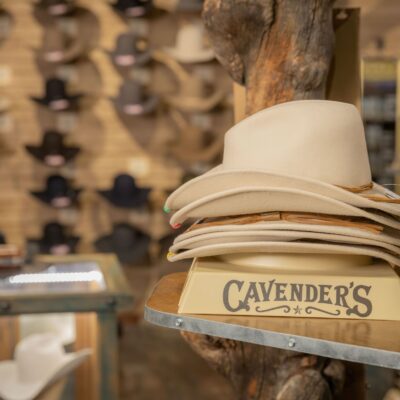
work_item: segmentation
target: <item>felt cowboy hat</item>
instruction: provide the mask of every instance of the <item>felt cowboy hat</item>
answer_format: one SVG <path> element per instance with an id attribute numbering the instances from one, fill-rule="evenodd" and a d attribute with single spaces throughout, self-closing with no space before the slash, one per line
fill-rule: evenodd
<path id="1" fill-rule="evenodd" d="M 189 23 L 184 25 L 177 31 L 176 42 L 174 47 L 167 47 L 163 49 L 165 51 L 178 61 L 182 63 L 198 63 L 210 61 L 214 58 L 214 53 L 212 49 L 205 46 L 204 33 L 204 28 L 202 22 L 197 22 L 193 23 Z"/>
<path id="2" fill-rule="evenodd" d="M 16 347 L 13 360 L 4 361 L 0 362 L 0 397 L 6 400 L 30 400 L 35 398 L 47 387 L 70 373 L 86 360 L 91 353 L 89 349 L 82 350 L 74 353 L 66 353 L 60 341 L 52 334 L 36 334 L 28 337 L 19 342 Z"/>
<path id="3" fill-rule="evenodd" d="M 120 174 L 115 176 L 112 189 L 107 190 L 99 190 L 98 192 L 104 197 L 112 204 L 117 207 L 126 208 L 135 208 L 140 207 L 146 204 L 148 200 L 150 189 L 148 188 L 141 188 L 136 185 L 135 179 L 131 176 L 127 174 Z"/>
<path id="4" fill-rule="evenodd" d="M 349 104 L 331 101 L 317 100 L 303 100 L 285 103 L 265 109 L 241 121 L 226 133 L 223 160 L 222 164 L 199 177 L 188 182 L 173 192 L 166 202 L 166 210 L 176 210 L 208 196 L 215 195 L 249 186 L 260 188 L 288 188 L 326 197 L 356 207 L 381 211 L 400 217 L 399 197 L 394 193 L 372 181 L 362 121 L 357 109 Z M 229 201 L 226 205 L 226 212 L 232 214 Z"/>
<path id="5" fill-rule="evenodd" d="M 152 9 L 152 0 L 117 0 L 111 4 L 115 11 L 119 12 L 123 16 L 127 18 L 132 18 L 143 17 L 147 15 Z"/>
<path id="6" fill-rule="evenodd" d="M 133 80 L 126 80 L 120 87 L 117 98 L 111 98 L 117 110 L 123 114 L 130 116 L 135 116 L 148 114 L 154 111 L 158 104 L 158 98 L 154 95 L 146 93 L 145 88 L 139 83 Z"/>
<path id="7" fill-rule="evenodd" d="M 68 233 L 66 227 L 65 227 L 57 222 L 51 222 L 46 224 L 43 228 L 42 238 L 37 239 L 33 239 L 29 240 L 29 243 L 37 245 L 40 253 L 45 254 L 62 255 L 74 253 L 80 239 L 78 236 L 75 236 Z"/>
<path id="8" fill-rule="evenodd" d="M 147 63 L 151 60 L 151 53 L 149 49 L 145 40 L 141 37 L 133 33 L 129 32 L 127 33 L 122 33 L 117 37 L 115 49 L 110 52 L 110 55 L 113 63 L 118 67 L 130 67 L 139 65 L 139 66 L 143 65 Z"/>
<path id="9" fill-rule="evenodd" d="M 67 180 L 63 177 L 59 175 L 52 175 L 47 178 L 46 185 L 45 189 L 41 191 L 34 191 L 30 193 L 44 203 L 51 206 L 55 208 L 62 208 L 69 207 L 75 204 L 78 196 L 82 189 L 75 189 L 71 187 Z"/>
<path id="10" fill-rule="evenodd" d="M 80 150 L 79 147 L 64 145 L 64 136 L 56 131 L 46 131 L 43 137 L 40 145 L 26 145 L 26 148 L 29 153 L 38 160 L 49 166 L 58 167 L 63 165 L 77 156 Z"/>
<path id="11" fill-rule="evenodd" d="M 75 5 L 73 0 L 41 0 L 36 3 L 36 6 L 40 8 L 45 10 L 47 13 L 53 17 L 57 17 L 65 15 L 69 13 L 73 10 Z"/>
<path id="12" fill-rule="evenodd" d="M 170 252 L 168 256 L 169 261 L 177 261 L 190 258 L 207 257 L 225 255 L 260 253 L 263 254 L 273 254 L 277 253 L 288 254 L 326 254 L 357 255 L 368 256 L 386 261 L 394 267 L 399 274 L 400 272 L 400 258 L 398 253 L 383 250 L 379 247 L 369 245 L 349 244 L 319 241 L 310 242 L 309 240 L 297 240 L 295 241 L 253 241 L 229 242 L 202 246 L 176 253 Z"/>
<path id="13" fill-rule="evenodd" d="M 149 253 L 148 255 L 150 241 L 150 237 L 141 231 L 130 225 L 125 223 L 115 224 L 111 233 L 97 239 L 94 244 L 97 250 L 101 252 L 111 253 L 115 253 L 118 257 L 121 263 L 134 265 L 145 264 L 148 262 Z"/>
<path id="14" fill-rule="evenodd" d="M 83 96 L 81 94 L 69 95 L 66 91 L 65 83 L 63 80 L 56 78 L 52 78 L 45 81 L 45 94 L 41 97 L 31 97 L 34 101 L 49 108 L 54 111 L 64 111 L 72 108 L 77 105 L 78 100 Z"/>
<path id="15" fill-rule="evenodd" d="M 165 101 L 171 106 L 183 112 L 207 112 L 212 110 L 219 104 L 221 103 L 225 96 L 225 91 L 208 83 L 199 76 L 191 75 L 181 80 L 180 81 L 178 92 L 179 93 L 169 94 L 165 96 Z"/>

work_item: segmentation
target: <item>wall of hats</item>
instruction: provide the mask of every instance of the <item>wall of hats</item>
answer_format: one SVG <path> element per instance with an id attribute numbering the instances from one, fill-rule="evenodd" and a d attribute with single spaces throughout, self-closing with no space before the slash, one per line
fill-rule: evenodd
<path id="1" fill-rule="evenodd" d="M 162 208 L 166 196 L 184 180 L 203 172 L 217 163 L 221 155 L 224 131 L 233 123 L 230 79 L 216 61 L 207 43 L 200 18 L 202 2 L 197 0 L 119 0 L 112 4 L 104 0 L 40 0 L 35 2 L 26 0 L 5 0 L 1 2 L 0 17 L 0 230 L 5 240 L 22 246 L 31 255 L 38 253 L 64 254 L 72 252 L 115 251 L 124 263 L 152 262 L 167 248 L 172 232 Z"/>

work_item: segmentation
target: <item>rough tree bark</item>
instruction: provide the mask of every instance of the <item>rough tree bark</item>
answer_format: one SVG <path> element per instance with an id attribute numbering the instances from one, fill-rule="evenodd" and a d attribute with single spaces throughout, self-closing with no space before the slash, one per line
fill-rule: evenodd
<path id="1" fill-rule="evenodd" d="M 218 59 L 236 82 L 246 86 L 246 114 L 250 115 L 262 109 L 275 104 L 296 99 L 324 98 L 326 81 L 334 45 L 334 34 L 332 20 L 332 0 L 205 0 L 203 14 L 205 25 Z M 339 396 L 343 388 L 345 377 L 345 366 L 340 361 L 304 354 L 187 332 L 181 333 L 193 349 L 230 380 L 239 400 L 328 400 Z"/>

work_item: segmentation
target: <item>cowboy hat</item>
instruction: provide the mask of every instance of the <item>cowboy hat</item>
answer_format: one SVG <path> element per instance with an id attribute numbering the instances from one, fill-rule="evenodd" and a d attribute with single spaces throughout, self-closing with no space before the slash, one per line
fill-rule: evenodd
<path id="1" fill-rule="evenodd" d="M 382 212 L 370 210 L 364 210 L 328 197 L 302 190 L 286 188 L 262 186 L 242 186 L 237 189 L 225 190 L 199 199 L 178 210 L 171 218 L 170 222 L 172 226 L 179 226 L 189 218 L 218 217 L 233 215 L 256 214 L 255 213 L 281 211 L 315 213 L 344 216 L 361 217 L 392 228 L 400 229 L 400 221 L 388 214 Z"/>
<path id="2" fill-rule="evenodd" d="M 41 191 L 34 191 L 30 193 L 44 203 L 56 208 L 63 208 L 72 206 L 76 201 L 81 189 L 75 189 L 70 186 L 67 180 L 63 177 L 59 175 L 52 175 L 47 178 L 46 185 L 45 189 Z"/>
<path id="3" fill-rule="evenodd" d="M 328 254 L 337 254 L 362 255 L 384 260 L 393 266 L 400 272 L 400 258 L 398 254 L 383 250 L 377 246 L 365 245 L 345 244 L 341 243 L 339 244 L 322 241 L 317 241 L 313 242 L 297 240 L 292 242 L 288 241 L 266 241 L 248 242 L 244 241 L 238 242 L 231 242 L 207 245 L 188 250 L 182 251 L 176 254 L 171 251 L 168 255 L 169 261 L 177 261 L 190 258 L 207 257 L 224 255 L 257 253 L 266 254 L 273 253 Z"/>
<path id="4" fill-rule="evenodd" d="M 152 0 L 117 0 L 116 2 L 112 3 L 112 7 L 124 17 L 131 18 L 143 17 L 147 15 L 152 9 Z"/>
<path id="5" fill-rule="evenodd" d="M 94 244 L 97 250 L 98 251 L 108 253 L 115 253 L 119 259 L 121 263 L 135 265 L 148 263 L 149 251 L 150 237 L 130 224 L 122 223 L 114 225 L 112 232 L 96 240 Z"/>
<path id="6" fill-rule="evenodd" d="M 223 101 L 226 93 L 222 89 L 212 86 L 199 76 L 191 75 L 186 78 L 181 80 L 179 86 L 178 93 L 165 95 L 165 101 L 171 106 L 183 112 L 206 112 L 210 111 Z"/>
<path id="7" fill-rule="evenodd" d="M 44 135 L 41 143 L 39 146 L 31 145 L 26 145 L 26 149 L 33 157 L 49 166 L 58 167 L 63 165 L 67 162 L 71 160 L 76 157 L 80 150 L 79 147 L 71 146 L 66 146 L 64 143 L 64 136 L 56 131 L 47 131 Z"/>
<path id="8" fill-rule="evenodd" d="M 165 47 L 164 51 L 172 56 L 173 58 L 182 63 L 197 63 L 211 61 L 214 57 L 214 53 L 212 49 L 205 46 L 204 39 L 204 29 L 203 24 L 199 22 L 189 23 L 185 24 L 178 30 L 176 38 L 176 43 L 174 47 Z"/>
<path id="9" fill-rule="evenodd" d="M 158 104 L 158 98 L 154 95 L 146 94 L 143 86 L 139 83 L 133 80 L 127 80 L 121 84 L 117 98 L 111 98 L 117 110 L 123 114 L 130 116 L 144 115 L 153 112 Z"/>
<path id="10" fill-rule="evenodd" d="M 80 239 L 78 236 L 71 235 L 66 232 L 66 227 L 62 225 L 57 222 L 49 222 L 43 227 L 43 231 L 42 236 L 38 239 L 30 239 L 28 243 L 36 244 L 38 247 L 39 253 L 45 254 L 62 255 L 74 253 Z"/>
<path id="11" fill-rule="evenodd" d="M 372 181 L 362 121 L 356 108 L 349 104 L 331 101 L 315 100 L 302 100 L 280 104 L 261 111 L 243 120 L 228 131 L 225 137 L 225 146 L 222 164 L 201 176 L 188 182 L 173 192 L 166 202 L 166 210 L 177 210 L 207 196 L 247 186 L 274 188 L 272 187 L 290 188 L 324 196 L 352 206 L 377 210 L 400 216 L 399 196 Z"/>
<path id="12" fill-rule="evenodd" d="M 88 349 L 83 350 L 73 353 L 65 353 L 61 343 L 54 334 L 36 334 L 28 337 L 19 342 L 16 347 L 14 355 L 14 360 L 4 361 L 0 362 L 0 397 L 6 400 L 30 400 L 35 398 L 47 387 L 51 384 L 70 373 L 80 365 L 92 352 Z"/>
<path id="13" fill-rule="evenodd" d="M 45 87 L 45 94 L 41 97 L 37 97 L 31 96 L 32 100 L 42 105 L 44 105 L 54 111 L 64 111 L 72 108 L 77 105 L 77 100 L 83 96 L 81 94 L 69 95 L 67 94 L 64 81 L 55 77 L 50 79 L 46 80 Z"/>
<path id="14" fill-rule="evenodd" d="M 149 194 L 151 189 L 147 188 L 141 188 L 137 186 L 135 180 L 131 175 L 125 174 L 120 174 L 114 177 L 113 187 L 109 190 L 99 190 L 98 192 L 109 201 L 109 202 L 118 207 L 127 208 L 135 208 L 143 206 L 147 203 Z"/>
<path id="15" fill-rule="evenodd" d="M 36 6 L 40 8 L 45 10 L 48 14 L 54 17 L 62 16 L 67 14 L 73 10 L 75 6 L 74 1 L 72 0 L 41 0 L 36 3 Z"/>
<path id="16" fill-rule="evenodd" d="M 118 36 L 116 41 L 116 45 L 115 49 L 110 52 L 110 54 L 112 61 L 116 66 L 120 68 L 125 67 L 130 67 L 139 65 L 143 65 L 147 63 L 151 60 L 151 54 L 144 39 L 141 37 L 131 32 L 123 33 Z"/>

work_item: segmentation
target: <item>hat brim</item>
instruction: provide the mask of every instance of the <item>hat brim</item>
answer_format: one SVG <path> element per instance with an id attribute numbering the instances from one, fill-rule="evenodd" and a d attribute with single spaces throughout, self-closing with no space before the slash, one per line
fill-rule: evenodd
<path id="1" fill-rule="evenodd" d="M 139 236 L 137 240 L 132 245 L 129 249 L 130 250 L 122 251 L 116 248 L 113 244 L 112 234 L 108 234 L 96 240 L 94 244 L 97 250 L 104 253 L 115 253 L 118 257 L 121 263 L 126 264 L 138 264 L 147 261 L 150 238 L 144 234 Z"/>
<path id="2" fill-rule="evenodd" d="M 82 94 L 78 94 L 74 95 L 65 97 L 65 100 L 68 100 L 70 104 L 69 104 L 67 108 L 58 111 L 64 111 L 69 110 L 78 106 L 78 103 L 80 99 L 85 95 Z M 31 100 L 41 105 L 48 107 L 51 101 L 49 98 L 45 97 L 39 97 L 31 96 Z"/>
<path id="3" fill-rule="evenodd" d="M 74 253 L 77 246 L 80 240 L 80 236 L 69 236 L 66 241 L 65 243 L 61 243 L 61 244 L 65 244 L 69 246 L 71 253 Z M 46 241 L 42 238 L 41 239 L 30 242 L 36 242 L 39 246 L 40 252 L 47 254 L 49 254 L 52 246 Z"/>
<path id="4" fill-rule="evenodd" d="M 31 194 L 33 196 L 39 200 L 47 205 L 51 205 L 51 201 L 54 199 L 49 196 L 49 195 L 47 191 L 32 191 Z M 75 190 L 71 190 L 71 192 L 68 197 L 71 201 L 71 205 L 75 203 L 82 189 L 73 189 Z"/>
<path id="5" fill-rule="evenodd" d="M 400 247 L 380 241 L 375 237 L 370 238 L 356 237 L 345 235 L 320 232 L 280 230 L 264 230 L 260 231 L 226 232 L 211 233 L 200 235 L 180 241 L 171 246 L 170 250 L 173 254 L 178 252 L 216 244 L 249 242 L 253 243 L 262 242 L 291 242 L 300 240 L 321 241 L 334 244 L 342 244 L 361 245 L 374 246 L 395 254 L 400 254 Z"/>
<path id="6" fill-rule="evenodd" d="M 163 50 L 168 54 L 181 63 L 198 63 L 207 62 L 212 60 L 216 57 L 213 49 L 204 49 L 195 53 L 189 52 L 183 52 L 178 49 L 174 47 L 165 47 Z"/>
<path id="7" fill-rule="evenodd" d="M 114 106 L 118 111 L 124 115 L 133 117 L 152 113 L 156 108 L 159 102 L 159 100 L 157 96 L 153 95 L 149 97 L 145 100 L 145 101 L 139 104 L 141 108 L 138 112 L 132 113 L 126 112 L 125 106 L 128 105 L 122 101 L 119 97 L 115 98 L 111 98 L 112 103 L 113 101 Z"/>
<path id="8" fill-rule="evenodd" d="M 59 379 L 71 372 L 76 368 L 91 354 L 91 350 L 82 350 L 75 353 L 65 355 L 61 365 L 49 375 L 44 377 L 38 381 L 29 383 L 21 381 L 19 377 L 17 365 L 15 361 L 8 361 L 0 362 L 0 375 L 2 378 L 0 382 L 0 397 L 6 400 L 24 400 L 36 398 L 45 388 Z"/>
<path id="9" fill-rule="evenodd" d="M 42 162 L 44 162 L 45 157 L 49 155 L 44 149 L 44 148 L 40 146 L 26 145 L 26 149 L 28 153 L 30 153 L 33 157 Z M 66 163 L 67 162 L 71 160 L 76 157 L 80 150 L 78 147 L 65 147 L 60 154 L 64 157 Z"/>
<path id="10" fill-rule="evenodd" d="M 116 197 L 113 190 L 100 190 L 97 192 L 109 202 L 115 206 L 125 208 L 135 208 L 143 206 L 147 203 L 149 192 L 150 194 L 150 189 L 139 189 L 139 190 L 134 197 L 124 198 Z"/>
<path id="11" fill-rule="evenodd" d="M 384 226 L 388 226 L 396 229 L 400 229 L 400 221 L 385 214 L 368 210 L 361 209 L 325 196 L 300 190 L 274 187 L 264 187 L 248 186 L 239 189 L 227 190 L 203 197 L 178 210 L 171 218 L 171 225 L 176 225 L 181 224 L 190 218 L 220 217 L 227 216 L 252 214 L 277 211 L 312 213 L 358 217 L 365 218 L 378 223 Z"/>
<path id="12" fill-rule="evenodd" d="M 200 97 L 185 96 L 180 94 L 166 95 L 165 98 L 166 102 L 171 106 L 181 111 L 186 112 L 207 112 L 213 109 L 220 103 L 221 103 L 225 95 L 225 91 L 218 89 L 209 96 L 204 98 Z"/>
<path id="13" fill-rule="evenodd" d="M 274 232 L 287 232 L 316 233 L 346 236 L 354 238 L 358 238 L 371 240 L 395 246 L 400 246 L 400 237 L 396 230 L 386 229 L 382 232 L 375 233 L 361 228 L 355 228 L 346 226 L 334 225 L 311 224 L 285 221 L 275 221 L 271 222 L 260 222 L 247 224 L 235 225 L 231 224 L 205 227 L 187 231 L 176 237 L 174 241 L 174 245 L 181 245 L 181 243 L 199 238 L 211 238 L 218 235 L 225 237 L 236 236 L 240 235 L 247 236 L 249 232 L 263 235 L 263 231 Z"/>
<path id="14" fill-rule="evenodd" d="M 294 254 L 298 253 L 303 254 L 341 254 L 369 256 L 375 258 L 381 259 L 398 268 L 400 265 L 400 258 L 375 246 L 359 245 L 333 244 L 325 242 L 302 242 L 298 241 L 294 242 L 278 242 L 247 242 L 243 242 L 214 244 L 183 251 L 179 253 L 175 254 L 171 252 L 168 256 L 169 261 L 177 261 L 185 259 L 236 254 L 242 254 L 259 253 L 272 254 L 277 253 Z"/>
<path id="15" fill-rule="evenodd" d="M 308 192 L 325 196 L 345 203 L 357 207 L 374 209 L 395 215 L 400 216 L 400 204 L 385 203 L 384 199 L 399 199 L 400 197 L 391 191 L 373 182 L 373 189 L 360 193 L 354 193 L 331 184 L 315 180 L 254 170 L 225 170 L 221 164 L 206 173 L 185 183 L 171 194 L 166 201 L 166 208 L 173 210 L 179 209 L 203 197 L 216 193 L 214 188 L 218 188 L 218 192 L 227 190 L 238 189 L 244 185 L 248 186 L 267 187 L 282 187 L 301 190 Z M 382 201 L 374 201 L 364 196 L 375 195 L 382 197 Z"/>

